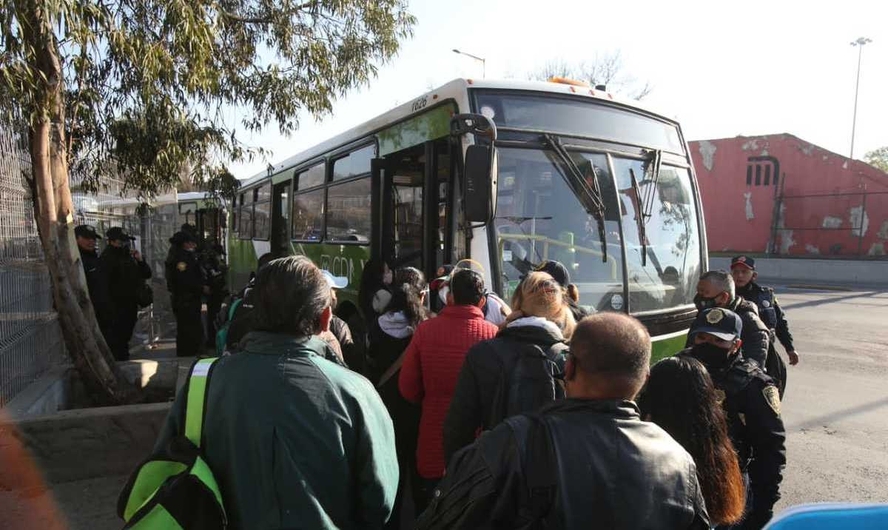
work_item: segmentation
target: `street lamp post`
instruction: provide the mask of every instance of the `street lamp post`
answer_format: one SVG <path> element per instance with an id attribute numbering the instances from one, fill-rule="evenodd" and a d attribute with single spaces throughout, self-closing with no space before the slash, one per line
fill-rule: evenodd
<path id="1" fill-rule="evenodd" d="M 482 78 L 486 78 L 486 59 L 461 51 L 457 49 L 453 49 L 452 51 L 457 54 L 466 56 L 478 61 L 482 62 Z"/>
<path id="2" fill-rule="evenodd" d="M 873 41 L 870 38 L 861 37 L 850 43 L 853 46 L 858 47 L 859 56 L 858 57 L 858 65 L 856 82 L 852 129 L 851 139 L 850 158 L 853 159 L 855 134 L 856 130 L 856 123 L 858 100 L 859 85 L 863 46 Z"/>

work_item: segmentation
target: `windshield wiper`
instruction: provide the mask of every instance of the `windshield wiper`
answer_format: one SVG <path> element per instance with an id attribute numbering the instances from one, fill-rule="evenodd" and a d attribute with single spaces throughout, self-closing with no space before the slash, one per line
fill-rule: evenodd
<path id="1" fill-rule="evenodd" d="M 567 184 L 578 197 L 588 213 L 596 218 L 597 222 L 602 253 L 602 261 L 607 263 L 607 244 L 605 232 L 605 208 L 596 174 L 593 167 L 593 187 L 588 183 L 577 165 L 558 139 L 547 133 L 542 135 L 543 144 L 549 147 L 558 157 L 562 163 L 559 171 Z"/>
<path id="2" fill-rule="evenodd" d="M 654 199 L 658 190 L 658 183 L 661 165 L 662 153 L 660 150 L 653 150 L 648 153 L 647 166 L 651 171 L 648 188 L 645 191 L 645 196 L 641 204 L 643 217 L 645 223 L 651 218 Z"/>
<path id="3" fill-rule="evenodd" d="M 646 222 L 644 215 L 644 204 L 641 197 L 639 185 L 635 173 L 634 169 L 630 167 L 629 171 L 637 205 L 636 218 L 637 230 L 639 239 L 641 246 L 641 257 L 642 267 L 646 267 L 647 259 L 647 253 Z"/>

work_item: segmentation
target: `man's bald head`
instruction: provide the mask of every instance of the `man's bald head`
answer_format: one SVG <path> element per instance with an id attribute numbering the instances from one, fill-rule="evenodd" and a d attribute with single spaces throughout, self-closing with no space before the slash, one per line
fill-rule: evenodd
<path id="1" fill-rule="evenodd" d="M 638 320 L 625 314 L 606 312 L 602 312 L 583 319 L 576 327 L 570 342 L 570 354 L 574 358 L 575 370 L 586 378 L 621 383 L 630 387 L 639 387 L 629 391 L 633 395 L 644 382 L 649 371 L 651 351 L 651 340 L 648 331 Z"/>

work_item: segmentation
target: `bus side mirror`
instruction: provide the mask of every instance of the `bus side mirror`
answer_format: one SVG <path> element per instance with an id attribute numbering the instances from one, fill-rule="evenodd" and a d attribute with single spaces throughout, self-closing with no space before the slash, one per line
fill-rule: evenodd
<path id="1" fill-rule="evenodd" d="M 465 154 L 465 215 L 467 220 L 472 223 L 488 223 L 492 215 L 491 201 L 492 179 L 491 171 L 492 151 L 493 147 L 482 145 L 469 145 Z"/>

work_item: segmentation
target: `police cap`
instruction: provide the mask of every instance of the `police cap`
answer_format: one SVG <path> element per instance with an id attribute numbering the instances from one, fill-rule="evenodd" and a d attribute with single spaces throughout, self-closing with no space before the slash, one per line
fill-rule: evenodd
<path id="1" fill-rule="evenodd" d="M 80 225 L 75 227 L 74 231 L 76 236 L 88 239 L 103 239 L 96 231 L 95 227 L 88 225 Z"/>

